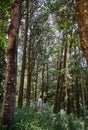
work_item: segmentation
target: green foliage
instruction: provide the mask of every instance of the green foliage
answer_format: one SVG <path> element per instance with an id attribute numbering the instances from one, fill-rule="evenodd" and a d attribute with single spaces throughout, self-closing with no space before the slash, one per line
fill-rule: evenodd
<path id="1" fill-rule="evenodd" d="M 20 108 L 22 109 L 16 108 L 15 115 L 14 123 L 9 130 L 83 130 L 83 126 L 82 121 L 77 119 L 74 115 L 70 114 L 72 115 L 65 115 L 67 114 L 63 111 L 59 112 L 61 113 L 56 114 L 56 115 L 52 113 L 52 106 L 48 105 L 50 104 L 45 104 L 44 103 L 42 112 L 38 112 L 37 109 L 37 104 L 36 101 L 34 105 L 34 103 L 31 103 L 31 107 L 27 106 L 27 107 Z M 1 130 L 5 130 L 4 128 Z"/>
<path id="2" fill-rule="evenodd" d="M 54 119 L 54 130 L 83 130 L 83 125 L 81 121 L 82 120 L 79 120 L 76 118 L 77 117 L 72 114 L 70 115 L 66 115 L 65 111 L 61 110 L 61 112 L 56 115 Z"/>
<path id="3" fill-rule="evenodd" d="M 1 11 L 4 11 L 4 9 L 6 14 L 6 9 L 8 8 L 13 1 L 14 0 L 7 0 L 9 1 L 6 0 L 2 1 L 4 0 L 0 0 L 0 9 L 0 13 L 3 13 Z"/>
<path id="4" fill-rule="evenodd" d="M 59 0 L 47 0 L 47 4 L 50 10 L 50 12 L 58 11 L 58 9 L 62 6 L 63 6 L 64 1 L 62 0 L 63 1 Z"/>

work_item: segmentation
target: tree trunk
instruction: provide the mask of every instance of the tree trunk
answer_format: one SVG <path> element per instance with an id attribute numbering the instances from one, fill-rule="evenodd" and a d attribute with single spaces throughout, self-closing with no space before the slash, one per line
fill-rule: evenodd
<path id="1" fill-rule="evenodd" d="M 74 113 L 74 97 L 75 99 L 74 94 L 74 86 L 72 86 L 71 92 L 72 94 L 70 102 L 71 101 L 70 105 L 71 103 L 71 113 L 75 114 Z"/>
<path id="2" fill-rule="evenodd" d="M 61 96 L 62 98 L 61 93 L 62 95 L 62 90 L 60 82 L 61 78 L 60 73 L 57 77 L 57 84 L 55 94 L 54 108 L 53 112 L 56 113 L 58 113 L 60 110 Z M 62 60 L 61 62 L 63 50 L 62 48 L 61 53 L 61 54 L 57 61 L 57 72 L 59 70 L 60 71 L 61 70 Z M 58 61 L 59 61 L 59 62 L 58 63 Z"/>
<path id="3" fill-rule="evenodd" d="M 80 110 L 79 97 L 79 93 L 80 91 L 78 81 L 78 77 L 76 77 L 76 102 L 77 114 L 78 119 L 80 116 Z"/>
<path id="4" fill-rule="evenodd" d="M 57 85 L 55 95 L 54 108 L 53 112 L 56 113 L 58 113 L 60 110 L 60 95 L 59 97 L 60 91 L 60 77 L 58 75 L 57 80 Z"/>
<path id="5" fill-rule="evenodd" d="M 31 53 L 32 39 L 32 29 L 31 28 L 32 24 L 31 17 L 32 17 L 30 13 L 30 39 L 29 44 L 30 42 L 28 50 L 28 70 L 27 83 L 26 97 L 26 105 L 29 104 L 30 104 L 31 94 L 31 84 L 32 74 L 32 70 L 31 65 L 32 67 L 31 62 L 32 59 L 31 58 Z"/>
<path id="6" fill-rule="evenodd" d="M 87 130 L 87 123 L 86 120 L 87 122 L 86 115 L 86 109 L 85 100 L 84 89 L 84 85 L 82 80 L 84 80 L 83 73 L 82 69 L 81 71 L 81 85 L 82 97 L 83 108 L 83 112 L 84 124 L 84 130 Z"/>
<path id="7" fill-rule="evenodd" d="M 30 104 L 31 94 L 31 78 L 32 74 L 31 70 L 31 66 L 30 63 L 31 65 L 30 61 L 31 63 L 30 54 L 30 50 L 29 48 L 29 53 L 28 58 L 29 56 L 28 61 L 28 71 L 27 84 L 26 97 L 26 105 L 29 104 Z"/>
<path id="8" fill-rule="evenodd" d="M 67 114 L 70 114 L 70 90 L 67 86 L 66 88 L 66 92 L 65 90 L 66 94 L 66 99 L 65 110 Z"/>
<path id="9" fill-rule="evenodd" d="M 76 0 L 76 13 L 78 25 L 79 34 L 80 38 L 81 46 L 82 48 L 88 64 L 88 0 Z"/>
<path id="10" fill-rule="evenodd" d="M 35 102 L 37 98 L 37 93 L 38 81 L 38 70 L 39 64 L 37 62 L 36 73 L 36 78 L 35 91 Z"/>
<path id="11" fill-rule="evenodd" d="M 23 95 L 24 81 L 25 70 L 26 64 L 26 53 L 27 39 L 28 25 L 28 12 L 29 2 L 30 1 L 26 0 L 26 5 L 27 11 L 25 23 L 25 32 L 24 45 L 23 53 L 22 62 L 21 74 L 20 79 L 19 93 L 18 98 L 18 106 L 21 107 L 22 107 L 23 103 Z"/>
<path id="12" fill-rule="evenodd" d="M 29 25 L 30 29 L 29 27 L 30 31 L 29 41 L 28 56 L 28 72 L 27 83 L 26 98 L 26 105 L 29 104 L 30 106 L 31 92 L 31 87 L 32 73 L 34 69 L 35 61 L 33 49 L 34 49 L 34 41 L 33 37 L 34 39 L 33 34 L 33 29 L 34 17 L 34 13 L 36 10 L 36 6 L 35 6 L 37 3 L 37 1 L 35 0 L 31 1 L 29 1 L 29 17 L 30 17 L 29 21 Z"/>
<path id="13" fill-rule="evenodd" d="M 41 96 L 42 94 L 42 99 L 44 99 L 44 95 L 45 83 L 45 64 L 43 62 L 42 74 L 42 88 L 41 89 L 42 93 Z"/>
<path id="14" fill-rule="evenodd" d="M 8 42 L 7 57 L 7 65 L 6 74 L 5 89 L 4 99 L 3 103 L 2 116 L 2 125 L 6 125 L 8 126 L 12 124 L 14 116 L 15 100 L 16 84 L 16 73 L 17 75 L 16 70 L 17 70 L 16 68 L 17 64 L 16 66 L 17 62 L 17 41 L 19 28 L 20 16 L 20 1 L 18 0 L 14 0 L 14 3 L 12 7 L 11 17 L 11 21 L 8 31 Z"/>
<path id="15" fill-rule="evenodd" d="M 46 90 L 46 97 L 48 97 L 48 93 L 49 85 L 49 72 L 48 69 L 49 69 L 48 65 L 49 67 L 48 62 L 46 65 L 47 77 Z"/>
<path id="16" fill-rule="evenodd" d="M 68 80 L 66 77 L 66 80 L 64 75 L 64 81 L 66 84 L 65 93 L 66 97 L 65 104 L 65 110 L 67 114 L 70 114 L 70 100 L 69 93 L 69 89 L 67 85 L 68 85 Z M 66 71 L 66 67 L 67 55 L 67 42 L 65 46 L 64 57 L 64 68 Z M 67 36 L 66 37 L 67 39 Z M 67 77 L 67 74 L 66 76 Z"/>

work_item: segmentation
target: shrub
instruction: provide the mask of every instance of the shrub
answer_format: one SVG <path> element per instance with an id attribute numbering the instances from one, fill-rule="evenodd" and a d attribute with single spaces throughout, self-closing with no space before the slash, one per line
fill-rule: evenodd
<path id="1" fill-rule="evenodd" d="M 83 125 L 81 120 L 77 120 L 79 119 L 77 118 L 72 114 L 68 115 L 67 116 L 64 110 L 62 110 L 57 114 L 53 114 L 53 107 L 48 104 L 44 104 L 43 106 L 43 110 L 40 112 L 37 111 L 37 103 L 35 102 L 36 103 L 31 102 L 31 106 L 29 107 L 30 106 L 25 107 L 25 106 L 21 108 L 16 108 L 15 112 L 14 123 L 9 129 L 10 130 L 83 130 Z M 0 130 L 5 130 L 7 129 L 3 128 L 1 129 Z"/>
<path id="2" fill-rule="evenodd" d="M 54 124 L 53 128 L 55 128 L 52 130 L 83 130 L 83 123 L 80 119 L 79 121 L 78 118 L 74 115 L 73 114 L 67 115 L 66 114 L 64 110 L 61 110 L 60 113 L 56 114 L 53 119 L 54 120 Z"/>

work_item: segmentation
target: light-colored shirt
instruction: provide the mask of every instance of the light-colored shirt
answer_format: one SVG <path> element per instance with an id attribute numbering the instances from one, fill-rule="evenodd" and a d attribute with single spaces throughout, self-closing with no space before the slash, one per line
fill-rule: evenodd
<path id="1" fill-rule="evenodd" d="M 40 98 L 38 98 L 38 107 L 39 105 L 42 106 L 42 99 Z"/>

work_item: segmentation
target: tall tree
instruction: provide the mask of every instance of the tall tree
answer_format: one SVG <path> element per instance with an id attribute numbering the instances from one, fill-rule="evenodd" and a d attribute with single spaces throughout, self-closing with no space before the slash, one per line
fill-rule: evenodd
<path id="1" fill-rule="evenodd" d="M 62 91 L 61 93 L 62 88 L 60 87 L 62 87 L 60 83 L 61 79 L 60 72 L 57 76 L 57 84 L 55 94 L 54 108 L 53 112 L 54 110 L 54 113 L 58 113 L 60 110 L 61 96 Z M 61 61 L 62 58 L 63 48 L 61 48 L 61 52 L 59 53 L 62 53 L 58 56 L 57 63 L 57 71 L 60 71 L 62 66 L 62 59 Z"/>
<path id="2" fill-rule="evenodd" d="M 6 125 L 8 126 L 12 124 L 14 116 L 15 100 L 16 84 L 16 76 L 17 64 L 16 66 L 17 62 L 17 43 L 18 35 L 20 19 L 20 4 L 21 4 L 20 0 L 14 0 L 14 2 L 12 6 L 11 17 L 11 21 L 8 31 L 8 42 L 7 57 L 7 61 L 6 76 L 4 97 L 3 105 L 2 114 L 2 125 Z"/>
<path id="3" fill-rule="evenodd" d="M 87 61 L 88 63 L 88 0 L 76 0 L 76 13 L 78 25 L 78 27 L 80 38 L 82 48 Z"/>
<path id="4" fill-rule="evenodd" d="M 25 22 L 25 31 L 24 44 L 23 52 L 22 63 L 21 73 L 20 80 L 19 94 L 18 97 L 18 106 L 21 107 L 22 107 L 23 103 L 23 95 L 24 81 L 25 70 L 26 64 L 26 51 L 27 43 L 27 39 L 28 25 L 28 10 L 29 2 L 30 1 L 26 0 L 26 4 L 27 12 Z"/>
<path id="5" fill-rule="evenodd" d="M 41 87 L 42 95 L 41 93 L 42 96 L 42 100 L 44 98 L 44 94 L 45 84 L 44 79 L 45 81 L 45 63 L 43 63 L 42 70 L 42 89 Z M 45 61 L 45 56 L 44 59 Z"/>
<path id="6" fill-rule="evenodd" d="M 30 24 L 29 25 L 30 29 L 29 27 L 30 31 L 29 41 L 28 52 L 28 66 L 27 71 L 28 75 L 27 78 L 27 84 L 26 97 L 26 105 L 29 104 L 30 104 L 31 92 L 31 84 L 32 74 L 31 61 L 31 55 L 32 41 L 32 30 L 33 22 L 32 24 L 33 20 L 32 17 L 33 19 L 34 7 L 32 8 L 34 1 L 31 0 L 29 4 L 30 6 L 29 5 L 30 9 L 29 14 L 30 18 L 29 22 Z"/>
<path id="7" fill-rule="evenodd" d="M 35 45 L 34 46 L 35 42 L 34 40 L 36 35 L 35 33 L 34 35 L 34 23 L 36 16 L 35 18 L 35 13 L 37 10 L 37 3 L 38 5 L 37 0 L 30 0 L 29 7 L 29 18 L 30 16 L 29 22 L 29 26 L 30 34 L 29 39 L 28 54 L 28 66 L 27 71 L 28 75 L 27 78 L 27 82 L 26 97 L 26 104 L 30 103 L 28 104 L 30 104 L 31 94 L 31 86 L 32 76 L 35 64 L 35 55 L 36 53 L 34 49 Z"/>

